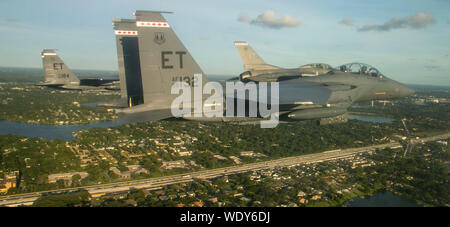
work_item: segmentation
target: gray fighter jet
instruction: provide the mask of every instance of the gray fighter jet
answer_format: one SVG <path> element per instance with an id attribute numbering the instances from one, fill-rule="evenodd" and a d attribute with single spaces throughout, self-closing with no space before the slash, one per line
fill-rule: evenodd
<path id="1" fill-rule="evenodd" d="M 43 86 L 50 87 L 58 89 L 75 90 L 88 90 L 97 89 L 116 90 L 120 89 L 118 87 L 119 80 L 115 79 L 99 79 L 95 78 L 83 79 L 79 79 L 64 63 L 60 57 L 56 54 L 55 50 L 51 49 L 45 49 L 41 52 L 41 56 L 43 61 L 44 76 L 45 82 L 36 84 L 38 86 Z"/>
<path id="2" fill-rule="evenodd" d="M 124 121 L 139 121 L 160 120 L 172 117 L 171 104 L 179 95 L 171 93 L 172 84 L 181 80 L 190 86 L 192 95 L 195 87 L 206 84 L 208 80 L 200 67 L 176 35 L 169 24 L 161 14 L 165 12 L 145 11 L 136 11 L 135 28 L 126 33 L 135 31 L 137 43 L 123 42 L 117 46 L 123 48 L 124 54 L 127 45 L 135 45 L 130 49 L 137 48 L 139 52 L 138 57 L 138 62 L 131 64 L 135 71 L 139 71 L 140 80 L 136 82 L 143 89 L 137 89 L 142 97 L 141 104 L 118 110 L 125 114 Z M 294 69 L 295 73 L 290 72 L 284 73 L 276 72 L 276 77 L 291 76 L 297 74 L 295 79 L 279 80 L 279 118 L 287 120 L 317 120 L 340 116 L 346 113 L 348 108 L 354 102 L 367 100 L 399 98 L 411 95 L 413 91 L 407 87 L 383 75 L 373 67 L 363 64 L 349 64 L 336 69 L 329 67 L 314 76 L 302 76 L 302 69 Z M 272 75 L 269 70 L 280 70 L 275 67 L 266 64 L 255 54 L 250 57 L 246 56 L 244 61 L 247 69 L 257 71 L 266 71 L 268 76 Z M 188 117 L 189 120 L 212 121 L 254 120 L 255 118 L 242 116 L 234 117 L 218 117 L 214 118 L 198 117 Z M 192 103 L 203 102 L 209 97 L 202 96 L 196 100 L 195 95 Z M 202 85 L 197 82 L 193 75 L 201 75 Z M 240 53 L 254 53 L 247 44 L 247 51 Z M 123 32 L 116 27 L 115 33 Z M 126 63 L 124 72 L 128 71 Z M 124 59 L 125 55 L 118 58 Z M 255 89 L 259 89 L 257 85 Z"/>
<path id="3" fill-rule="evenodd" d="M 310 76 L 315 76 L 327 73 L 333 69 L 330 65 L 323 63 L 314 63 L 303 65 L 297 68 L 288 69 L 275 66 L 266 63 L 253 49 L 247 42 L 241 41 L 235 41 L 234 43 L 243 61 L 244 65 L 244 70 L 247 70 L 239 75 L 239 77 L 235 78 L 245 82 L 249 81 L 262 82 L 269 82 L 294 79 L 301 77 Z"/>

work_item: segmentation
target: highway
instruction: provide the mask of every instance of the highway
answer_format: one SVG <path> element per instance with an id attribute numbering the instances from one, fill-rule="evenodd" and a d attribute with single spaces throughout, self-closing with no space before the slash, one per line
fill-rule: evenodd
<path id="1" fill-rule="evenodd" d="M 390 143 L 358 148 L 353 148 L 341 150 L 335 150 L 312 154 L 283 158 L 267 161 L 244 164 L 221 168 L 198 171 L 162 177 L 128 181 L 105 184 L 94 185 L 81 187 L 38 192 L 4 196 L 0 197 L 0 206 L 9 206 L 30 205 L 43 194 L 48 193 L 60 193 L 80 190 L 81 189 L 87 190 L 92 196 L 101 195 L 105 193 L 114 193 L 127 191 L 133 188 L 139 189 L 143 188 L 151 190 L 159 189 L 168 185 L 190 182 L 196 179 L 209 179 L 234 174 L 265 169 L 272 169 L 276 167 L 285 167 L 303 164 L 307 164 L 327 161 L 348 158 L 357 154 L 377 150 L 375 149 L 393 148 L 402 147 L 399 142 Z M 450 137 L 450 133 L 416 140 L 413 142 L 426 142 L 435 140 L 446 139 Z"/>
<path id="2" fill-rule="evenodd" d="M 444 140 L 450 137 L 450 133 L 446 133 L 444 134 L 438 135 L 430 137 L 423 138 L 417 139 L 412 139 L 410 142 L 414 144 L 417 143 L 423 143 L 427 142 L 440 140 Z"/>

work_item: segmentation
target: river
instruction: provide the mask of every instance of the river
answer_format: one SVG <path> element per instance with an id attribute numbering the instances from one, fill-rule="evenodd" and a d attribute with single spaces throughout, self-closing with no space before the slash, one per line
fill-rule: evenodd
<path id="1" fill-rule="evenodd" d="M 75 139 L 72 133 L 79 130 L 83 130 L 95 127 L 106 128 L 116 126 L 123 124 L 120 118 L 117 120 L 111 121 L 95 122 L 87 124 L 61 125 L 49 125 L 37 124 L 21 122 L 15 122 L 4 120 L 0 120 L 0 135 L 10 134 L 21 135 L 28 137 L 39 137 L 44 138 L 50 140 L 56 138 L 62 139 L 67 141 Z M 381 117 L 371 116 L 349 115 L 348 118 L 363 121 L 377 123 L 389 123 L 393 121 L 393 119 L 385 118 Z"/>
<path id="2" fill-rule="evenodd" d="M 63 125 L 50 125 L 36 124 L 20 122 L 14 122 L 3 120 L 0 123 L 0 135 L 10 134 L 21 135 L 28 137 L 37 137 L 44 138 L 50 140 L 56 138 L 66 140 L 71 140 L 75 139 L 72 133 L 79 130 L 83 130 L 95 127 L 106 128 L 116 126 L 122 124 L 118 121 L 111 121 L 95 122 L 87 124 Z"/>

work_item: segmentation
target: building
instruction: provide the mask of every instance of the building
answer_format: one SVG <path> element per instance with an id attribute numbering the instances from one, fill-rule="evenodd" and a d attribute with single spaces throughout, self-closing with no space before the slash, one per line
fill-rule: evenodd
<path id="1" fill-rule="evenodd" d="M 66 173 L 50 174 L 48 177 L 48 182 L 51 183 L 55 183 L 59 180 L 69 181 L 70 182 L 72 181 L 72 177 L 76 175 L 79 175 L 81 178 L 82 179 L 86 178 L 89 174 L 86 172 L 68 172 L 70 173 Z"/>
<path id="2" fill-rule="evenodd" d="M 175 160 L 177 161 L 173 161 L 163 162 L 163 163 L 160 168 L 162 169 L 169 170 L 175 168 L 186 168 L 186 164 L 184 160 Z"/>
<path id="3" fill-rule="evenodd" d="M 252 151 L 242 151 L 241 153 L 240 151 L 240 156 L 248 157 L 252 157 L 256 154 Z"/>
<path id="4" fill-rule="evenodd" d="M 128 171 L 121 172 L 117 167 L 111 167 L 109 170 L 113 172 L 113 173 L 117 175 L 121 178 L 123 178 L 127 179 L 131 177 L 131 173 Z"/>
<path id="5" fill-rule="evenodd" d="M 120 177 L 123 178 L 128 179 L 126 178 L 131 178 L 131 175 L 136 174 L 148 174 L 148 170 L 147 170 L 143 168 L 139 165 L 127 165 L 128 171 L 121 171 L 116 167 L 111 167 L 109 170 Z"/>
<path id="6" fill-rule="evenodd" d="M 19 173 L 19 171 L 15 171 L 7 173 L 6 173 L 3 180 L 0 180 L 0 193 L 7 193 L 10 188 L 14 188 L 16 187 L 17 177 Z"/>
<path id="7" fill-rule="evenodd" d="M 9 182 L 0 182 L 0 193 L 7 193 L 10 188 L 14 188 L 16 187 L 16 183 L 11 181 L 7 181 Z"/>
<path id="8" fill-rule="evenodd" d="M 234 156 L 229 156 L 230 159 L 234 162 L 236 163 L 234 164 L 241 164 L 241 161 L 238 157 Z"/>

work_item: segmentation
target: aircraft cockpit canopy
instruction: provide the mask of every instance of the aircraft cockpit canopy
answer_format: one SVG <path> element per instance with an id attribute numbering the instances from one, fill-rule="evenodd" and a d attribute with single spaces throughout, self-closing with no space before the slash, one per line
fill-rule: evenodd
<path id="1" fill-rule="evenodd" d="M 355 74 L 366 75 L 370 76 L 375 77 L 383 78 L 384 76 L 379 70 L 372 66 L 367 64 L 361 63 L 347 63 L 349 64 L 345 64 L 338 67 L 339 70 L 343 72 L 350 72 Z"/>
<path id="2" fill-rule="evenodd" d="M 333 69 L 332 66 L 329 65 L 324 63 L 311 63 L 313 64 L 308 64 L 300 66 L 300 68 L 311 68 L 316 69 L 331 70 Z"/>

